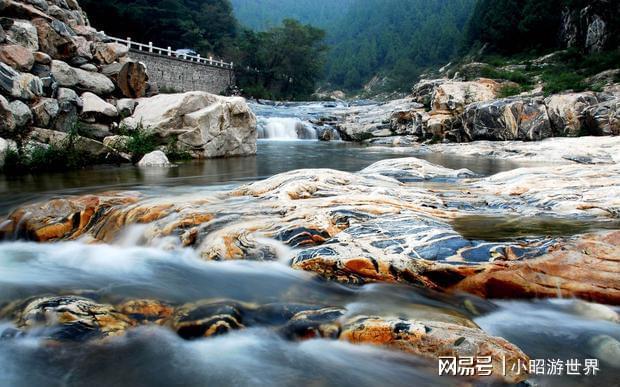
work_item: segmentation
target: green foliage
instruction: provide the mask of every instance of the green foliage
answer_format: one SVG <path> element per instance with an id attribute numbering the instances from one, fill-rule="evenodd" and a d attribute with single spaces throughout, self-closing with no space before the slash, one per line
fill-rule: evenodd
<path id="1" fill-rule="evenodd" d="M 391 87 L 395 89 L 408 90 L 426 69 L 445 64 L 456 56 L 462 37 L 464 28 L 474 4 L 475 0 L 358 0 L 345 12 L 337 24 L 328 29 L 328 42 L 332 45 L 326 69 L 326 78 L 333 86 L 353 90 L 359 89 L 375 75 L 382 74 L 392 79 Z"/>
<path id="2" fill-rule="evenodd" d="M 327 28 L 338 22 L 342 14 L 359 0 L 231 0 L 233 7 L 236 16 L 243 25 L 257 31 L 264 31 L 277 26 L 284 20 L 290 18 L 322 28 Z"/>
<path id="3" fill-rule="evenodd" d="M 578 92 L 586 89 L 587 85 L 584 81 L 584 77 L 574 72 L 562 72 L 548 71 L 543 74 L 544 90 L 545 95 L 555 94 L 563 91 L 570 90 Z"/>
<path id="4" fill-rule="evenodd" d="M 490 66 L 486 66 L 481 70 L 480 75 L 482 77 L 494 79 L 500 79 L 507 80 L 518 83 L 526 84 L 531 82 L 531 77 L 523 72 L 519 71 L 512 71 L 494 68 Z"/>
<path id="5" fill-rule="evenodd" d="M 518 85 L 509 84 L 501 87 L 498 93 L 498 98 L 504 98 L 520 94 L 524 91 L 522 87 Z"/>
<path id="6" fill-rule="evenodd" d="M 238 41 L 238 56 L 235 62 L 240 64 L 237 79 L 239 86 L 248 94 L 261 98 L 306 99 L 314 92 L 316 82 L 322 74 L 324 63 L 324 54 L 327 49 L 323 42 L 325 35 L 324 31 L 308 25 L 303 25 L 296 21 L 287 19 L 283 21 L 282 25 L 264 32 L 244 31 Z"/>
<path id="7" fill-rule="evenodd" d="M 77 130 L 72 130 L 66 138 L 62 142 L 45 145 L 37 145 L 30 149 L 8 150 L 5 156 L 3 172 L 9 174 L 55 172 L 83 168 L 97 161 L 87 152 L 78 148 L 75 143 L 78 139 Z"/>

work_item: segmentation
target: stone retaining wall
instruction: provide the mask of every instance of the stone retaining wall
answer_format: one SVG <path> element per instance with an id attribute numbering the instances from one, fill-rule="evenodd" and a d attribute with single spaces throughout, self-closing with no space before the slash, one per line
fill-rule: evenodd
<path id="1" fill-rule="evenodd" d="M 175 92 L 204 91 L 216 94 L 220 94 L 227 89 L 227 87 L 235 83 L 234 71 L 230 69 L 206 65 L 192 62 L 176 58 L 132 49 L 129 54 L 131 58 L 142 62 L 146 65 L 150 81 L 156 82 L 160 90 L 164 92 Z"/>

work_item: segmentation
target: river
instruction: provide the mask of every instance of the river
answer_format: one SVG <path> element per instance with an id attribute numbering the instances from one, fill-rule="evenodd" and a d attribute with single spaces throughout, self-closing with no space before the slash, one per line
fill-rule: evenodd
<path id="1" fill-rule="evenodd" d="M 112 244 L 90 244 L 82 241 L 42 244 L 13 241 L 0 242 L 0 305 L 33 296 L 48 294 L 78 294 L 109 303 L 122 298 L 148 298 L 183 304 L 203 299 L 227 299 L 256 304 L 288 303 L 328 305 L 366 314 L 385 313 L 412 318 L 445 313 L 455 319 L 471 319 L 490 334 L 506 338 L 533 358 L 581 359 L 601 356 L 607 371 L 594 378 L 585 376 L 538 377 L 532 381 L 542 386 L 612 385 L 617 382 L 618 360 L 605 358 L 595 340 L 608 337 L 620 340 L 618 324 L 600 319 L 588 306 L 578 300 L 489 301 L 466 295 L 448 296 L 409 286 L 378 284 L 350 287 L 320 280 L 304 272 L 292 270 L 286 263 L 291 251 L 281 248 L 278 262 L 233 261 L 205 262 L 191 249 L 171 250 L 142 245 L 138 230 L 127 229 L 124 237 Z M 45 332 L 33 331 L 12 339 L 13 324 L 8 321 L 0 323 L 0 386 L 74 386 L 267 385 L 366 386 L 455 385 L 452 379 L 438 376 L 436 363 L 381 348 L 320 339 L 299 342 L 286 340 L 266 327 L 258 326 L 213 338 L 185 341 L 164 327 L 142 327 L 105 345 L 93 344 L 58 346 L 45 343 Z M 318 114 L 328 114 L 332 106 L 314 105 L 257 106 L 261 137 L 257 156 L 181 163 L 175 168 L 145 170 L 130 166 L 97 168 L 65 173 L 0 179 L 0 212 L 4 214 L 23 203 L 73 194 L 132 189 L 152 197 L 194 194 L 226 189 L 291 170 L 303 168 L 327 168 L 355 172 L 379 160 L 413 155 L 453 169 L 467 168 L 483 176 L 520 167 L 518 163 L 360 146 L 339 141 L 317 142 L 311 118 Z M 294 138 L 301 124 L 305 140 Z M 463 299 L 467 299 L 473 308 L 463 308 Z"/>

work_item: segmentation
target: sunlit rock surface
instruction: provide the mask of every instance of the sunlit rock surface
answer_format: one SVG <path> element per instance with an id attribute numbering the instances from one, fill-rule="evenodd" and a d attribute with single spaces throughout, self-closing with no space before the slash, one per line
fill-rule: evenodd
<path id="1" fill-rule="evenodd" d="M 290 263 L 293 267 L 318 273 L 325 277 L 348 283 L 361 283 L 377 281 L 402 282 L 442 291 L 464 290 L 490 298 L 549 297 L 575 297 L 613 304 L 620 304 L 618 231 L 620 208 L 620 170 L 612 155 L 614 148 L 595 141 L 581 150 L 606 161 L 599 164 L 584 163 L 582 159 L 560 158 L 563 164 L 518 169 L 483 178 L 467 170 L 456 171 L 414 158 L 381 161 L 356 174 L 326 169 L 292 171 L 225 192 L 201 192 L 171 197 L 154 197 L 128 192 L 62 198 L 22 207 L 12 213 L 2 227 L 3 236 L 45 241 L 81 239 L 95 243 L 113 243 L 121 238 L 127 227 L 142 225 L 140 232 L 142 243 L 167 249 L 192 248 L 205 260 L 280 260 Z M 499 224 L 498 219 L 518 219 L 514 224 Z M 533 155 L 542 149 L 537 145 L 532 145 Z"/>

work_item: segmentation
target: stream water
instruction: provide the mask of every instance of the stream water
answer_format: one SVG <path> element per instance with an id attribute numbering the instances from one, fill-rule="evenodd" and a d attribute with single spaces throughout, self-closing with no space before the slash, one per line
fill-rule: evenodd
<path id="1" fill-rule="evenodd" d="M 275 303 L 302 303 L 346 307 L 349 313 L 377 313 L 414 318 L 441 315 L 443 319 L 471 319 L 492 335 L 503 336 L 534 358 L 571 359 L 600 358 L 602 371 L 597 377 L 577 376 L 537 378 L 532 381 L 541 386 L 617 385 L 620 362 L 605 346 L 600 345 L 601 340 L 620 340 L 620 329 L 586 304 L 575 300 L 523 301 L 487 301 L 469 296 L 447 296 L 407 286 L 379 284 L 352 287 L 321 281 L 306 273 L 290 269 L 284 262 L 289 251 L 281 251 L 281 262 L 254 262 L 248 261 L 204 262 L 191 250 L 164 250 L 142 246 L 127 229 L 127 237 L 112 245 L 95 245 L 78 242 L 43 244 L 9 241 L 0 243 L 0 306 L 15 300 L 43 294 L 80 294 L 110 303 L 122 297 L 157 299 L 180 303 L 206 299 L 228 299 L 262 304 Z M 58 346 L 47 345 L 36 331 L 15 339 L 8 339 L 12 324 L 0 321 L 0 386 L 226 386 L 230 385 L 319 386 L 407 386 L 456 385 L 453 379 L 437 376 L 437 364 L 396 352 L 378 348 L 317 339 L 301 342 L 289 342 L 266 328 L 253 328 L 209 339 L 186 341 L 164 328 L 140 328 L 103 346 L 94 344 Z M 0 213 L 5 214 L 22 203 L 81 192 L 95 192 L 131 188 L 152 195 L 172 195 L 225 188 L 299 168 L 330 168 L 355 172 L 378 160 L 415 155 L 452 168 L 468 168 L 480 174 L 488 175 L 518 167 L 516 163 L 427 154 L 404 153 L 337 142 L 260 140 L 256 157 L 189 162 L 170 169 L 141 170 L 135 167 L 97 168 L 67 173 L 0 179 Z M 310 116 L 330 108 L 319 104 L 258 108 L 263 125 L 286 122 L 311 128 Z M 263 129 L 263 133 L 276 133 L 280 139 L 292 139 L 289 129 Z M 482 219 L 468 219 L 461 222 L 463 228 L 481 227 Z M 494 228 L 502 223 L 495 219 Z"/>

